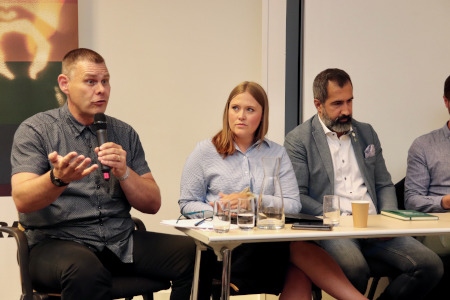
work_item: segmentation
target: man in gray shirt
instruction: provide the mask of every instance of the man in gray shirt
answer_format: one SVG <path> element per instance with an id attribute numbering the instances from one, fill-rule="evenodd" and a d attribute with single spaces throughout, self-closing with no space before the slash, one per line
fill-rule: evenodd
<path id="1" fill-rule="evenodd" d="M 431 213 L 435 212 L 438 213 L 450 211 L 450 158 L 449 154 L 450 144 L 450 123 L 448 120 L 444 126 L 419 137 L 414 140 L 408 152 L 407 165 L 407 172 L 405 180 L 405 208 Z M 433 295 L 437 297 L 443 293 L 447 293 L 448 289 L 446 285 L 450 282 L 450 236 L 432 236 L 430 237 L 421 237 L 424 243 L 439 254 L 444 263 L 444 275 L 437 287 L 432 291 L 431 300 Z M 445 105 L 450 114 L 450 76 L 445 80 L 443 99 Z"/>
<path id="2" fill-rule="evenodd" d="M 25 229 L 30 248 L 30 261 L 29 268 L 35 289 L 61 291 L 63 300 L 111 300 L 111 274 L 148 276 L 172 281 L 171 299 L 189 299 L 193 275 L 195 245 L 189 237 L 136 231 L 130 213 L 132 207 L 144 213 L 155 214 L 161 206 L 161 197 L 159 189 L 147 163 L 138 135 L 131 126 L 110 116 L 104 116 L 107 126 L 107 142 L 97 145 L 97 130 L 93 117 L 106 111 L 110 93 L 110 76 L 104 60 L 98 53 L 81 47 L 66 54 L 62 63 L 62 73 L 58 77 L 59 87 L 68 100 L 62 107 L 37 114 L 24 121 L 15 133 L 11 155 L 12 171 L 12 196 L 19 213 L 19 221 Z M 111 176 L 102 171 L 98 164 L 109 167 Z"/>

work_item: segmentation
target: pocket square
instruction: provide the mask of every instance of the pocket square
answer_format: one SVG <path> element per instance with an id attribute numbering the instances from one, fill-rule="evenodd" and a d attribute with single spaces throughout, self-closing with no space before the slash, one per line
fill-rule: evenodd
<path id="1" fill-rule="evenodd" d="M 369 158 L 375 156 L 375 148 L 373 144 L 369 144 L 371 145 L 368 145 L 366 149 L 364 150 L 365 158 Z"/>

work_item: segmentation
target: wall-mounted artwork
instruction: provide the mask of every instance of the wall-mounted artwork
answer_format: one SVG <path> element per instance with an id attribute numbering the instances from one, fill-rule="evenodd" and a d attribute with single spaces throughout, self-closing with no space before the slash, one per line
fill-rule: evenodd
<path id="1" fill-rule="evenodd" d="M 64 103 L 64 98 L 58 87 L 57 78 L 61 70 L 61 61 L 65 53 L 74 48 L 78 48 L 78 7 L 77 0 L 0 0 L 0 196 L 9 196 L 11 192 L 10 179 L 11 175 L 10 156 L 12 142 L 14 133 L 20 123 L 35 113 L 60 106 Z"/>

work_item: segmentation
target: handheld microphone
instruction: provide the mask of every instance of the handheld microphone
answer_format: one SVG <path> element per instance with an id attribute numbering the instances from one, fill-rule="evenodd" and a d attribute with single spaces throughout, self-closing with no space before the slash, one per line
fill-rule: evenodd
<path id="1" fill-rule="evenodd" d="M 96 132 L 97 139 L 99 148 L 102 144 L 103 144 L 107 142 L 107 125 L 106 118 L 105 114 L 101 113 L 98 113 L 94 115 L 94 120 L 93 127 Z M 104 180 L 108 181 L 110 178 L 110 168 L 111 167 L 102 165 L 99 161 L 100 168 L 103 174 L 103 176 Z"/>

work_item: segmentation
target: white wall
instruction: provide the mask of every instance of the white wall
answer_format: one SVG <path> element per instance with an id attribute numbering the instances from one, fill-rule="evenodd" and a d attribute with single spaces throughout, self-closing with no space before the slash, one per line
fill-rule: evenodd
<path id="1" fill-rule="evenodd" d="M 450 42 L 448 37 L 450 2 L 446 0 L 394 0 L 363 1 L 357 0 L 305 0 L 304 95 L 304 121 L 317 112 L 313 105 L 312 84 L 314 77 L 321 71 L 329 67 L 337 67 L 346 70 L 352 78 L 354 89 L 353 113 L 355 119 L 372 124 L 379 135 L 387 165 L 394 182 L 405 176 L 407 151 L 415 137 L 443 126 L 449 117 L 442 99 L 444 81 L 450 73 Z"/>

